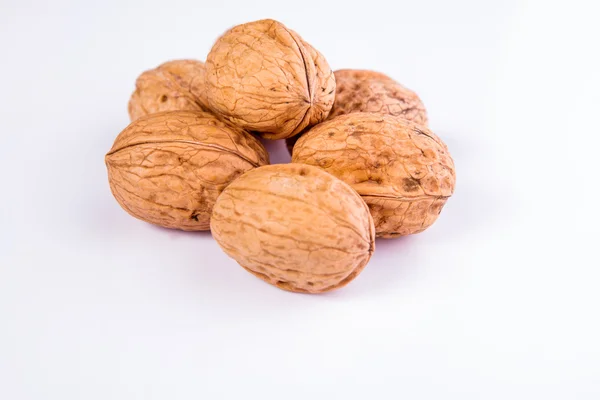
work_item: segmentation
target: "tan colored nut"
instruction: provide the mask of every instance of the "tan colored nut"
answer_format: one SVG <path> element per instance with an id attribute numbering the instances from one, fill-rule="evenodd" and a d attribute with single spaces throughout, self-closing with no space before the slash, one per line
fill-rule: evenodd
<path id="1" fill-rule="evenodd" d="M 360 70 L 344 69 L 335 71 L 335 76 L 337 85 L 335 102 L 329 116 L 330 119 L 340 115 L 356 112 L 373 112 L 402 117 L 418 124 L 426 126 L 428 122 L 425 106 L 416 93 L 406 88 L 385 74 L 367 70 Z"/>
<path id="2" fill-rule="evenodd" d="M 365 70 L 342 69 L 334 72 L 336 81 L 336 92 L 333 107 L 327 119 L 331 119 L 339 115 L 357 112 L 374 112 L 401 117 L 422 125 L 426 126 L 428 121 L 425 107 L 420 98 L 412 91 L 406 88 L 388 76 L 378 72 Z M 301 135 L 297 135 L 285 140 L 289 153 L 292 154 L 293 146 Z"/>
<path id="3" fill-rule="evenodd" d="M 136 82 L 136 89 L 130 99 L 128 109 L 131 122 L 145 115 L 165 111 L 189 110 L 208 111 L 204 89 L 205 74 L 204 63 L 196 60 L 177 60 L 164 63 L 154 69 L 146 71 L 139 76 Z"/>
<path id="4" fill-rule="evenodd" d="M 292 162 L 319 166 L 352 186 L 363 198 L 370 208 L 375 224 L 377 236 L 388 238 L 421 232 L 434 223 L 447 200 L 452 195 L 455 184 L 455 173 L 453 161 L 444 143 L 428 129 L 401 118 L 373 113 L 353 113 L 339 116 L 316 126 L 300 137 L 294 148 Z"/>
<path id="5" fill-rule="evenodd" d="M 374 251 L 374 226 L 368 208 L 360 196 L 345 183 L 318 168 L 300 164 L 279 164 L 257 168 L 244 174 L 225 189 L 215 204 L 211 221 L 211 229 L 213 236 L 226 253 L 252 274 L 282 289 L 297 292 L 314 293 L 325 292 L 344 286 L 361 272 Z"/>
<path id="6" fill-rule="evenodd" d="M 266 139 L 280 139 L 293 136 L 307 127 L 318 123 L 326 118 L 333 104 L 335 92 L 335 78 L 324 57 L 297 34 L 275 20 L 261 20 L 234 27 L 217 40 L 207 58 L 206 65 L 206 91 L 209 105 L 214 111 L 242 128 L 260 133 Z"/>
<path id="7" fill-rule="evenodd" d="M 210 113 L 194 111 L 172 111 L 147 115 L 135 121 L 119 134 L 106 158 L 109 181 L 112 193 L 122 207 L 131 215 L 147 222 L 165 227 L 186 230 L 208 230 L 211 212 L 216 199 L 223 189 L 239 175 L 258 166 L 268 164 L 268 153 L 256 138 L 242 130 L 220 121 Z"/>

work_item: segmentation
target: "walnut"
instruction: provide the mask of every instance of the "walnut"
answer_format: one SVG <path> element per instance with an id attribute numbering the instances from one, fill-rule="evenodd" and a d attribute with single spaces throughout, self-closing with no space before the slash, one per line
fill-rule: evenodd
<path id="1" fill-rule="evenodd" d="M 327 119 L 331 119 L 337 116 L 354 112 L 373 112 L 397 116 L 407 119 L 421 125 L 427 125 L 428 121 L 425 107 L 417 94 L 403 86 L 386 75 L 375 71 L 363 70 L 342 69 L 334 72 L 336 81 L 336 91 L 334 105 Z M 286 139 L 286 145 L 291 155 L 293 147 L 300 135 Z"/>
<path id="2" fill-rule="evenodd" d="M 139 76 L 136 82 L 136 89 L 130 99 L 128 109 L 131 122 L 145 115 L 165 111 L 190 110 L 209 111 L 204 91 L 205 71 L 203 62 L 194 60 L 176 60 L 164 63 L 154 69 L 146 71 Z"/>
<path id="3" fill-rule="evenodd" d="M 211 229 L 213 236 L 226 253 L 252 274 L 282 289 L 297 292 L 318 293 L 335 289 L 347 284 L 361 272 L 374 251 L 374 225 L 367 206 L 358 194 L 343 182 L 319 168 L 300 164 L 279 164 L 257 168 L 242 175 L 225 189 L 215 204 L 211 221 Z"/>
<path id="4" fill-rule="evenodd" d="M 114 196 L 122 207 L 134 217 L 160 226 L 185 230 L 208 230 L 210 217 L 216 198 L 229 183 L 246 171 L 268 163 L 268 153 L 256 138 L 242 130 L 219 120 L 212 114 L 196 111 L 172 111 L 147 115 L 136 120 L 120 133 L 106 157 L 110 187 Z"/>
<path id="5" fill-rule="evenodd" d="M 335 77 L 323 56 L 296 33 L 275 20 L 261 20 L 233 27 L 218 39 L 211 50 L 206 61 L 206 92 L 209 105 L 214 112 L 245 129 L 258 132 L 263 137 L 269 139 L 280 139 L 296 135 L 307 127 L 318 123 L 326 118 L 333 104 L 335 92 Z"/>
<path id="6" fill-rule="evenodd" d="M 335 71 L 335 76 L 337 85 L 335 102 L 329 116 L 330 119 L 340 115 L 356 112 L 374 112 L 401 117 L 421 125 L 427 125 L 428 121 L 425 107 L 417 94 L 403 86 L 388 76 L 378 72 L 365 70 L 344 69 Z"/>
<path id="7" fill-rule="evenodd" d="M 294 148 L 292 162 L 318 166 L 349 184 L 361 195 L 371 210 L 378 236 L 387 238 L 421 232 L 434 222 L 447 200 L 453 193 L 455 182 L 454 164 L 445 144 L 435 135 L 426 128 L 399 117 L 374 113 L 352 113 L 339 116 L 316 126 L 300 137 Z"/>

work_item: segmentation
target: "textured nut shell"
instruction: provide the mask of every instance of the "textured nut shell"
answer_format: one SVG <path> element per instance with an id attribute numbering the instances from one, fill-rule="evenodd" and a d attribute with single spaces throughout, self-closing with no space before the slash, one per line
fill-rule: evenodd
<path id="1" fill-rule="evenodd" d="M 455 182 L 454 164 L 445 144 L 428 129 L 401 118 L 373 113 L 353 113 L 340 116 L 318 125 L 302 136 L 295 145 L 292 162 L 303 163 L 318 166 L 350 184 L 363 198 L 369 206 L 374 219 L 377 235 L 381 237 L 393 237 L 421 232 L 435 221 L 447 199 L 453 193 Z"/>
<path id="2" fill-rule="evenodd" d="M 261 20 L 234 27 L 217 40 L 207 58 L 206 65 L 206 90 L 209 106 L 216 112 L 237 125 L 248 130 L 259 132 L 263 137 L 270 139 L 279 139 L 293 136 L 307 127 L 318 123 L 326 118 L 333 104 L 335 92 L 335 77 L 323 56 L 294 32 L 275 20 Z"/>
<path id="3" fill-rule="evenodd" d="M 145 115 L 165 111 L 189 110 L 208 111 L 204 87 L 205 75 L 204 63 L 196 60 L 176 60 L 167 62 L 154 69 L 141 73 L 136 82 L 136 88 L 130 99 L 128 109 L 131 122 Z"/>
<path id="4" fill-rule="evenodd" d="M 258 277 L 282 289 L 298 292 L 317 293 L 332 290 L 345 285 L 360 273 L 370 258 L 374 248 L 374 226 L 368 208 L 360 196 L 345 183 L 318 168 L 300 164 L 278 164 L 255 169 L 243 175 L 226 188 L 218 199 L 213 211 L 211 222 L 212 234 L 224 251 L 246 269 Z"/>
<path id="5" fill-rule="evenodd" d="M 189 111 L 172 111 L 148 115 L 135 121 L 119 134 L 106 158 L 110 186 L 113 194 L 121 206 L 134 217 L 163 227 L 187 230 L 209 230 L 210 216 L 215 200 L 224 188 L 239 175 L 257 166 L 268 164 L 268 154 L 260 142 L 251 135 L 218 119 L 210 113 Z"/>
<path id="6" fill-rule="evenodd" d="M 344 69 L 335 71 L 336 87 L 335 100 L 331 111 L 327 119 L 331 119 L 340 115 L 356 112 L 373 112 L 401 117 L 422 125 L 426 126 L 428 122 L 425 106 L 415 92 L 406 88 L 386 75 L 375 71 Z M 300 135 L 286 139 L 286 145 L 290 154 L 292 154 L 293 147 Z"/>
<path id="7" fill-rule="evenodd" d="M 346 69 L 334 71 L 337 85 L 335 101 L 328 119 L 341 115 L 356 112 L 374 112 L 401 117 L 421 125 L 427 125 L 428 121 L 425 107 L 421 100 L 416 93 L 406 88 L 386 75 L 375 71 Z"/>

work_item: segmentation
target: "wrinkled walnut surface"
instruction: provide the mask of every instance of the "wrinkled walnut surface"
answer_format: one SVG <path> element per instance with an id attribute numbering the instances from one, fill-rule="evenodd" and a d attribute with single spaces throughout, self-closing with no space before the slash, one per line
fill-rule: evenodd
<path id="1" fill-rule="evenodd" d="M 428 129 L 401 118 L 373 113 L 353 113 L 336 117 L 316 126 L 300 137 L 294 148 L 292 162 L 314 165 L 322 168 L 351 185 L 363 198 L 371 210 L 378 237 L 393 237 L 421 232 L 435 221 L 447 199 L 453 193 L 455 182 L 454 164 L 445 144 Z"/>
<path id="2" fill-rule="evenodd" d="M 341 115 L 356 112 L 372 112 L 386 114 L 404 118 L 421 125 L 427 125 L 428 121 L 425 107 L 416 93 L 406 88 L 385 74 L 367 70 L 360 70 L 345 69 L 334 71 L 337 85 L 335 101 L 328 119 Z"/>
<path id="3" fill-rule="evenodd" d="M 317 293 L 332 290 L 345 285 L 360 273 L 370 258 L 374 248 L 374 226 L 368 208 L 360 196 L 345 183 L 318 168 L 300 164 L 278 164 L 257 168 L 244 174 L 225 189 L 215 204 L 211 221 L 211 229 L 213 236 L 226 253 L 254 275 L 282 289 L 298 292 Z"/>
<path id="4" fill-rule="evenodd" d="M 425 106 L 416 93 L 406 88 L 386 75 L 375 71 L 365 70 L 342 69 L 335 71 L 336 87 L 335 100 L 331 111 L 327 119 L 331 119 L 340 115 L 356 112 L 373 112 L 401 117 L 422 125 L 426 126 L 428 122 Z M 285 140 L 288 150 L 292 154 L 293 147 L 300 135 Z"/>
<path id="5" fill-rule="evenodd" d="M 318 123 L 326 118 L 333 104 L 335 92 L 335 78 L 328 64 L 322 55 L 293 31 L 276 21 L 267 19 L 236 26 L 228 31 L 216 41 L 206 60 L 206 90 L 209 106 L 216 112 L 242 128 L 260 133 L 264 137 L 270 139 L 280 139 L 293 136 L 307 127 Z"/>
<path id="6" fill-rule="evenodd" d="M 268 153 L 257 139 L 240 129 L 220 121 L 213 115 L 205 112 L 185 111 L 172 111 L 145 116 L 135 121 L 119 134 L 106 158 L 110 187 L 114 196 L 122 207 L 134 217 L 163 227 L 187 230 L 209 230 L 210 216 L 216 198 L 229 183 L 243 173 L 258 166 L 268 164 Z"/>
<path id="7" fill-rule="evenodd" d="M 156 68 L 143 73 L 136 79 L 136 88 L 129 101 L 128 109 L 131 122 L 145 115 L 159 112 L 185 110 L 208 111 L 204 87 L 205 75 L 204 63 L 196 60 L 174 60 L 162 64 Z"/>

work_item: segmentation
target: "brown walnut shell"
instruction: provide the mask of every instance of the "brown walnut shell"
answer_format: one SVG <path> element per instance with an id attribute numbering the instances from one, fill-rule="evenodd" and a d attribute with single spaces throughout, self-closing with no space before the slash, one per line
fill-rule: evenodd
<path id="1" fill-rule="evenodd" d="M 339 115 L 357 112 L 373 112 L 401 117 L 424 126 L 428 124 L 426 109 L 420 98 L 413 92 L 386 75 L 375 71 L 365 70 L 342 69 L 334 72 L 336 83 L 336 89 L 335 100 L 331 111 L 327 119 L 331 119 Z M 293 146 L 301 135 L 297 135 L 285 140 L 289 153 L 292 154 Z"/>
<path id="2" fill-rule="evenodd" d="M 322 168 L 351 185 L 363 198 L 370 208 L 375 224 L 377 236 L 388 238 L 421 232 L 434 223 L 447 200 L 452 195 L 455 184 L 455 173 L 453 161 L 444 143 L 428 129 L 401 118 L 375 113 L 351 113 L 334 118 L 316 126 L 300 137 L 294 148 L 292 162 L 314 165 Z"/>
<path id="3" fill-rule="evenodd" d="M 133 216 L 150 223 L 165 227 L 186 230 L 208 230 L 212 209 L 217 197 L 228 184 L 243 173 L 258 166 L 269 164 L 268 153 L 259 141 L 247 132 L 223 122 L 210 113 L 194 111 L 172 111 L 148 115 L 136 120 L 120 133 L 106 157 L 109 181 L 112 193 L 122 207 Z"/>
<path id="4" fill-rule="evenodd" d="M 213 236 L 226 253 L 252 274 L 282 289 L 297 292 L 314 293 L 325 292 L 344 286 L 361 272 L 373 253 L 375 232 L 372 219 L 365 203 L 355 191 L 343 182 L 319 168 L 300 164 L 278 164 L 257 168 L 244 174 L 225 189 L 215 204 L 211 221 L 211 229 Z"/>
<path id="5" fill-rule="evenodd" d="M 174 60 L 162 64 L 156 68 L 143 73 L 136 79 L 136 88 L 129 101 L 128 109 L 131 122 L 145 115 L 159 112 L 183 110 L 208 111 L 204 87 L 205 75 L 204 63 L 196 60 Z"/>
<path id="6" fill-rule="evenodd" d="M 328 64 L 322 55 L 293 31 L 276 21 L 267 19 L 236 26 L 228 31 L 216 41 L 206 60 L 206 90 L 208 102 L 212 110 L 242 128 L 257 132 L 267 139 L 280 139 L 293 136 L 302 131 L 307 127 L 323 121 L 327 116 L 333 104 L 335 92 L 335 78 Z"/>
<path id="7" fill-rule="evenodd" d="M 416 93 L 408 89 L 383 73 L 366 70 L 343 69 L 334 72 L 337 85 L 335 102 L 329 116 L 330 119 L 340 115 L 356 112 L 374 112 L 401 117 L 421 125 L 427 125 L 428 121 L 425 107 L 421 100 Z"/>

